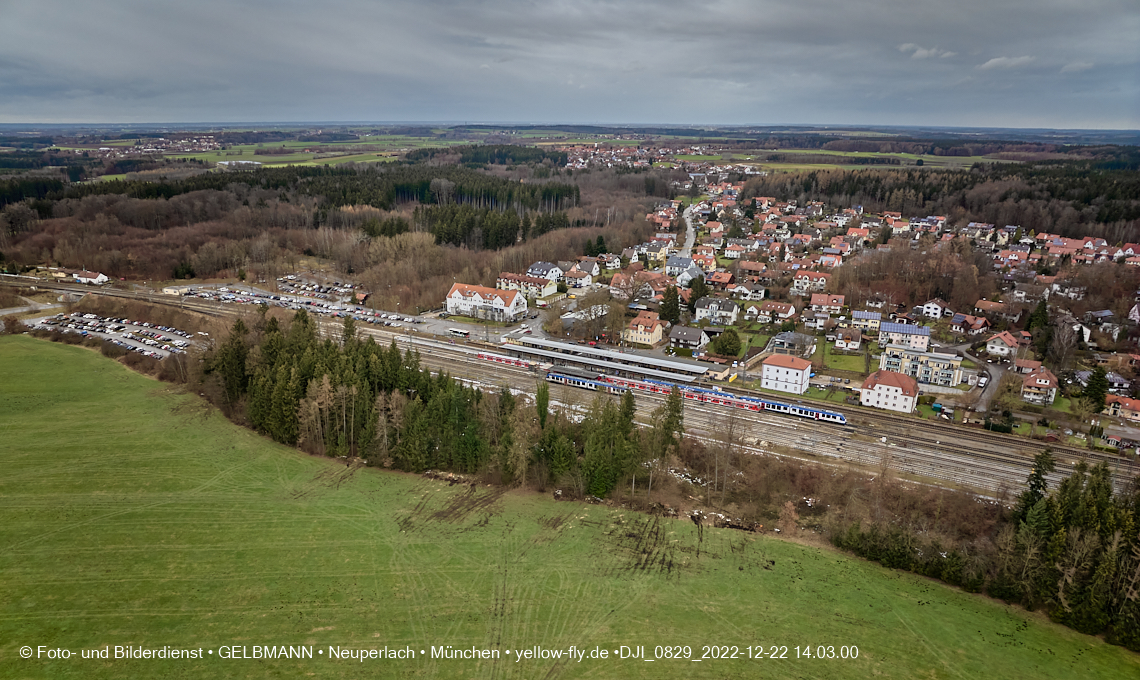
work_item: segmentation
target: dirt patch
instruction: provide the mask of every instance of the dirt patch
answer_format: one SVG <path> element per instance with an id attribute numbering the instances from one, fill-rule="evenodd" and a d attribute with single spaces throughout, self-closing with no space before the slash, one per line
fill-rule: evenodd
<path id="1" fill-rule="evenodd" d="M 657 573 L 668 577 L 676 575 L 680 567 L 680 561 L 677 556 L 677 540 L 674 536 L 675 521 L 657 516 L 647 516 L 640 515 L 627 519 L 620 515 L 607 535 L 611 539 L 613 548 L 627 557 L 626 564 L 618 568 L 619 571 Z"/>
<path id="2" fill-rule="evenodd" d="M 308 498 L 328 490 L 338 489 L 344 482 L 352 478 L 358 470 L 365 466 L 361 463 L 348 463 L 343 466 L 332 465 L 320 471 L 308 481 L 288 494 L 291 499 L 298 500 Z"/>
<path id="3" fill-rule="evenodd" d="M 432 513 L 431 520 L 456 524 L 464 522 L 472 515 L 481 512 L 492 516 L 498 514 L 494 508 L 499 499 L 506 493 L 507 489 L 503 487 L 493 487 L 480 489 L 471 484 L 465 491 L 453 496 L 444 508 Z"/>

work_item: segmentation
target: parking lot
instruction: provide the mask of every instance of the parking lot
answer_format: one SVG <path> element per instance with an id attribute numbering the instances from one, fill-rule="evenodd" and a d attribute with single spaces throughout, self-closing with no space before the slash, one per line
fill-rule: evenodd
<path id="1" fill-rule="evenodd" d="M 221 304 L 260 304 L 292 310 L 305 310 L 318 315 L 335 318 L 351 316 L 359 322 L 400 328 L 407 324 L 422 324 L 425 320 L 416 316 L 401 315 L 397 313 L 371 309 L 344 301 L 338 297 L 345 291 L 351 292 L 351 288 L 314 287 L 310 289 L 293 288 L 307 294 L 289 294 L 273 293 L 248 286 L 206 286 L 186 288 L 184 295 Z"/>
<path id="2" fill-rule="evenodd" d="M 190 333 L 173 327 L 157 325 L 144 321 L 124 318 L 104 317 L 90 313 L 74 312 L 69 315 L 61 314 L 28 320 L 29 327 L 39 330 L 55 330 L 103 339 L 130 351 L 161 360 L 172 354 L 184 353 L 193 342 L 194 336 Z"/>

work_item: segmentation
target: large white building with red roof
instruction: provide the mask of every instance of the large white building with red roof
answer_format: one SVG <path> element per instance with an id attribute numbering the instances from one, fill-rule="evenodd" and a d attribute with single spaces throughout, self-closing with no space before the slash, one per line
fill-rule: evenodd
<path id="1" fill-rule="evenodd" d="M 762 361 L 761 388 L 769 389 L 796 394 L 804 394 L 808 389 L 812 363 L 796 356 L 773 354 Z"/>
<path id="2" fill-rule="evenodd" d="M 883 370 L 879 370 L 871 374 L 862 384 L 860 401 L 862 405 L 905 413 L 909 413 L 914 410 L 918 393 L 918 385 L 915 379 L 901 373 Z"/>
<path id="3" fill-rule="evenodd" d="M 480 286 L 454 283 L 445 300 L 447 313 L 495 321 L 514 321 L 524 317 L 527 312 L 527 302 L 522 293 L 516 290 L 502 290 Z"/>

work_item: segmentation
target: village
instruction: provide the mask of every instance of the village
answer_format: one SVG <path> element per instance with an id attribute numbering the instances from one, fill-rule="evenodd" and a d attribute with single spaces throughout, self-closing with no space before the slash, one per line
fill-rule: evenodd
<path id="1" fill-rule="evenodd" d="M 858 205 L 836 209 L 817 202 L 801 205 L 767 196 L 738 201 L 744 182 L 702 185 L 702 198 L 666 201 L 645 217 L 656 231 L 652 239 L 615 253 L 596 253 L 556 262 L 536 262 L 524 272 L 500 272 L 495 289 L 457 282 L 444 303 L 449 314 L 510 324 L 544 307 L 550 337 L 633 348 L 712 362 L 724 368 L 724 377 L 755 388 L 817 396 L 927 417 L 990 423 L 1002 413 L 1007 430 L 1085 444 L 1085 435 L 1075 427 L 1050 428 L 1057 423 L 1090 421 L 1103 446 L 1135 446 L 1140 434 L 1125 425 L 1140 422 L 1140 400 L 1132 398 L 1133 377 L 1140 355 L 1121 347 L 1140 319 L 1136 295 L 1105 308 L 1092 308 L 1084 269 L 1117 266 L 1130 281 L 1140 269 L 1140 244 L 1110 244 L 1100 238 L 1071 238 L 1027 232 L 1016 226 L 973 223 L 953 228 L 943 216 L 905 216 L 899 212 L 867 213 Z M 950 303 L 937 296 L 909 303 L 894 287 L 869 283 L 852 273 L 906 252 L 934 258 L 943 250 L 969 254 L 988 265 L 996 288 L 988 297 Z M 1094 396 L 1099 383 L 1107 387 L 1100 403 Z M 605 321 L 606 314 L 618 314 L 621 325 Z"/>

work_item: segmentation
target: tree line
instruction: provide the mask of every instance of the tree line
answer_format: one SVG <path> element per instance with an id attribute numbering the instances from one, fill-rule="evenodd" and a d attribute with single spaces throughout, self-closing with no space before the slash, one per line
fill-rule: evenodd
<path id="1" fill-rule="evenodd" d="M 278 441 L 316 454 L 364 458 L 376 464 L 412 472 L 436 469 L 482 475 L 509 485 L 531 481 L 543 487 L 554 483 L 583 495 L 607 496 L 623 481 L 635 491 L 640 477 L 648 494 L 683 432 L 681 395 L 677 389 L 653 415 L 652 427 L 643 432 L 634 425 L 635 403 L 631 392 L 618 403 L 603 396 L 595 400 L 580 423 L 550 409 L 549 383 L 540 381 L 532 406 L 505 388 L 493 394 L 466 387 L 443 372 L 434 375 L 420 365 L 419 354 L 410 350 L 401 353 L 394 341 L 386 348 L 357 336 L 354 320 L 346 318 L 339 338 L 322 337 L 315 319 L 301 309 L 285 324 L 263 310 L 249 326 L 240 319 L 234 323 L 226 340 L 205 358 L 199 386 L 233 418 Z"/>
<path id="2" fill-rule="evenodd" d="M 1100 236 L 1112 243 L 1140 240 L 1140 173 L 1095 162 L 1063 162 L 1031 164 L 979 164 L 969 170 L 824 170 L 776 174 L 748 179 L 742 191 L 742 202 L 754 196 L 778 196 L 803 202 L 817 200 L 840 206 L 862 205 L 868 212 L 899 211 L 906 215 L 943 215 L 954 225 L 971 221 L 1020 226 L 1026 231 L 1057 233 L 1067 237 Z"/>
<path id="3" fill-rule="evenodd" d="M 284 199 L 305 196 L 318 197 L 322 211 L 348 206 L 364 205 L 391 211 L 398 203 L 415 202 L 430 204 L 462 203 L 502 210 L 521 208 L 541 212 L 553 212 L 574 206 L 580 201 L 580 191 L 576 185 L 550 182 L 527 184 L 497 177 L 459 166 L 431 166 L 409 165 L 350 167 L 324 167 L 294 166 L 202 174 L 177 180 L 160 181 L 116 180 L 71 186 L 44 196 L 50 200 L 77 199 L 96 195 L 117 194 L 144 200 L 170 199 L 180 195 L 204 190 L 227 191 L 234 185 L 278 191 Z M 314 221 L 314 227 L 324 223 L 319 215 Z"/>
<path id="4" fill-rule="evenodd" d="M 427 231 L 433 235 L 437 244 L 447 244 L 466 247 L 473 250 L 488 249 L 498 250 L 557 229 L 570 227 L 566 212 L 544 213 L 534 213 L 523 211 L 521 216 L 515 211 L 502 212 L 485 207 L 453 204 L 441 206 L 419 206 L 414 210 L 412 221 L 418 230 Z"/>
<path id="5" fill-rule="evenodd" d="M 1103 462 L 1090 468 L 1086 461 L 1079 461 L 1055 489 L 1050 490 L 1045 476 L 1056 471 L 1057 461 L 1048 449 L 1037 455 L 1026 488 L 992 542 L 978 535 L 956 539 L 935 536 L 921 526 L 892 522 L 851 523 L 832 532 L 833 544 L 888 567 L 911 571 L 945 581 L 971 592 L 983 592 L 1011 603 L 1045 611 L 1054 620 L 1088 635 L 1105 634 L 1108 641 L 1140 652 L 1140 524 L 1136 521 L 1140 503 L 1140 486 L 1134 482 L 1126 492 L 1114 494 L 1110 468 Z"/>
<path id="6" fill-rule="evenodd" d="M 552 151 L 538 147 L 504 144 L 488 144 L 438 148 L 426 148 L 414 150 L 405 154 L 405 160 L 411 162 L 424 162 L 439 158 L 456 159 L 459 164 L 481 166 L 490 164 L 503 165 L 549 163 L 559 167 L 565 166 L 568 160 L 567 153 Z"/>

